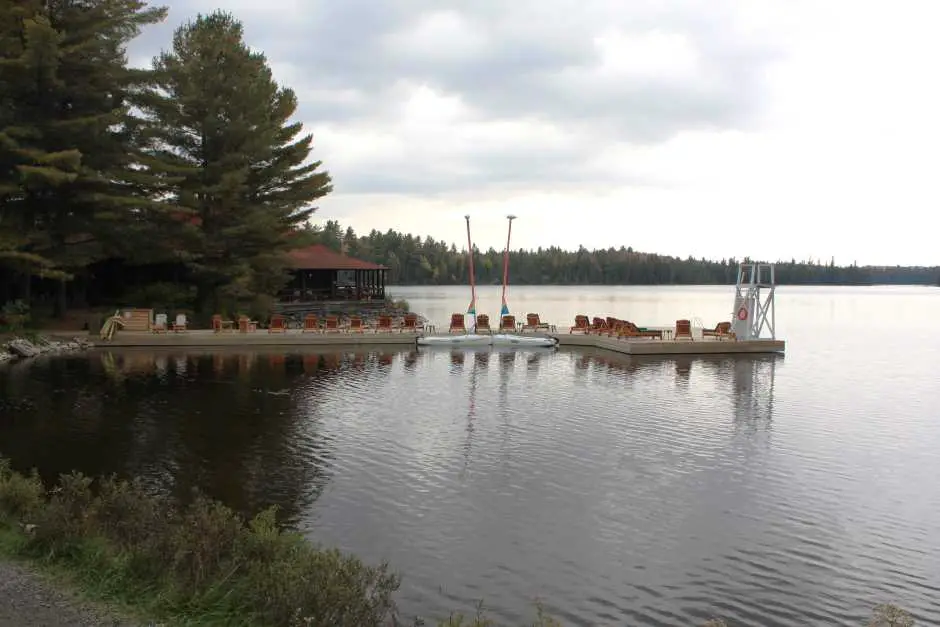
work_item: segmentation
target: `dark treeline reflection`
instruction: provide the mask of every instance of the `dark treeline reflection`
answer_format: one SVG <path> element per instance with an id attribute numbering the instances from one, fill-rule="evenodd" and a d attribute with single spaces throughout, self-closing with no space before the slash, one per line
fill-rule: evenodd
<path id="1" fill-rule="evenodd" d="M 217 352 L 195 354 L 118 351 L 24 362 L 0 370 L 0 455 L 9 457 L 19 470 L 39 469 L 45 481 L 54 481 L 59 474 L 76 470 L 92 476 L 114 473 L 123 477 L 140 477 L 155 488 L 186 500 L 194 487 L 249 516 L 272 504 L 278 505 L 280 521 L 293 525 L 302 510 L 313 503 L 330 479 L 332 456 L 329 443 L 320 433 L 316 410 L 318 390 L 355 371 L 371 370 L 372 377 L 391 365 L 395 355 L 385 353 L 281 354 Z M 406 364 L 415 357 L 402 354 Z"/>

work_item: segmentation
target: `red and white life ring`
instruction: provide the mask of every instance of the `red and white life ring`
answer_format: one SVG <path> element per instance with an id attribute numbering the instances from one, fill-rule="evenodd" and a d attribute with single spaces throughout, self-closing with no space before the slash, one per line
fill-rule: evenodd
<path id="1" fill-rule="evenodd" d="M 748 317 L 748 311 L 746 307 L 745 306 L 741 306 L 738 311 L 737 314 L 737 319 L 743 321 L 747 319 Z"/>

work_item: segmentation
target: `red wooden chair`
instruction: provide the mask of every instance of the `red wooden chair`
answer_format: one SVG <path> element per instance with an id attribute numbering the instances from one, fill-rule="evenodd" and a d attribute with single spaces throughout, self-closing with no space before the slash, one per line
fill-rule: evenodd
<path id="1" fill-rule="evenodd" d="M 282 333 L 286 331 L 286 325 L 285 320 L 283 316 L 279 314 L 275 314 L 271 316 L 268 332 L 271 333 Z"/>
<path id="2" fill-rule="evenodd" d="M 392 320 L 391 316 L 387 315 L 380 315 L 377 320 L 375 328 L 375 333 L 383 332 L 384 333 L 392 333 Z"/>
<path id="3" fill-rule="evenodd" d="M 676 326 L 674 335 L 674 339 L 677 340 L 681 337 L 688 338 L 689 340 L 693 340 L 691 329 L 691 324 L 690 320 L 684 319 L 676 320 Z"/>
<path id="4" fill-rule="evenodd" d="M 512 332 L 516 331 L 516 320 L 515 316 L 511 315 L 505 315 L 501 317 L 499 327 L 499 332 Z"/>
<path id="5" fill-rule="evenodd" d="M 314 314 L 307 314 L 304 318 L 303 322 L 302 333 L 310 332 L 319 333 L 321 332 L 321 330 L 318 317 Z"/>
<path id="6" fill-rule="evenodd" d="M 449 333 L 466 333 L 467 331 L 465 324 L 464 314 L 460 313 L 454 313 L 451 317 L 449 331 Z"/>

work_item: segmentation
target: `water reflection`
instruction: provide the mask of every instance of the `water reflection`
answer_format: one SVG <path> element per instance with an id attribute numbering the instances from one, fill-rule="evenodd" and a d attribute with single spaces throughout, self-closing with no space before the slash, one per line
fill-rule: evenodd
<path id="1" fill-rule="evenodd" d="M 27 369 L 11 369 L 0 372 L 0 385 L 4 391 L 0 414 L 3 453 L 12 457 L 19 467 L 38 466 L 47 481 L 75 468 L 94 475 L 115 472 L 123 476 L 136 476 L 185 500 L 195 487 L 248 515 L 274 503 L 280 507 L 283 522 L 296 522 L 302 509 L 310 507 L 330 478 L 330 453 L 315 424 L 293 410 L 294 393 L 308 373 L 314 377 L 339 367 L 335 356 L 309 355 L 293 359 L 274 353 L 265 355 L 234 353 L 175 354 L 171 352 L 107 351 L 82 357 L 37 360 Z"/>
<path id="2" fill-rule="evenodd" d="M 476 404 L 477 378 L 480 372 L 487 370 L 489 363 L 489 351 L 478 351 L 474 353 L 474 360 L 470 375 L 469 392 L 466 431 L 466 441 L 464 449 L 464 458 L 465 462 L 461 472 L 461 478 L 465 478 L 470 464 L 474 429 L 474 421 L 476 417 Z"/>
<path id="3" fill-rule="evenodd" d="M 907 573 L 905 605 L 932 617 L 927 585 L 940 554 L 927 529 L 940 510 L 933 493 L 886 503 L 867 488 L 874 483 L 904 495 L 897 457 L 885 454 L 879 462 L 895 474 L 878 474 L 866 463 L 886 423 L 876 414 L 836 439 L 811 409 L 792 411 L 805 398 L 780 357 L 635 357 L 590 351 L 513 349 L 427 350 L 278 351 L 108 352 L 30 362 L 0 371 L 0 449 L 20 467 L 39 466 L 49 475 L 68 470 L 143 476 L 154 485 L 183 496 L 195 485 L 247 514 L 274 502 L 282 507 L 282 518 L 317 540 L 377 561 L 386 559 L 406 575 L 399 600 L 405 612 L 443 616 L 452 610 L 471 612 L 482 597 L 500 624 L 524 624 L 535 596 L 567 624 L 699 624 L 716 612 L 741 624 L 780 625 L 841 622 L 888 579 L 883 564 Z M 934 422 L 923 420 L 922 437 L 905 445 L 912 456 L 937 433 Z M 924 445 L 919 467 L 929 469 L 933 448 Z M 894 515 L 905 506 L 920 514 Z"/>

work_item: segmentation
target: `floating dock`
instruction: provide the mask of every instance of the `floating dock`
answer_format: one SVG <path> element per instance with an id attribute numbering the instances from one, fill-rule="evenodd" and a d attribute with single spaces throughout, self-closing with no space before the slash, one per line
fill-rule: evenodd
<path id="1" fill-rule="evenodd" d="M 222 347 L 245 348 L 267 346 L 347 346 L 416 345 L 417 334 L 404 332 L 360 333 L 335 332 L 331 333 L 304 333 L 299 330 L 289 329 L 282 332 L 269 333 L 265 329 L 249 332 L 216 332 L 212 330 L 193 330 L 159 333 L 118 331 L 110 340 L 94 338 L 93 342 L 96 346 L 113 348 L 122 347 L 130 348 L 149 347 Z"/>
<path id="2" fill-rule="evenodd" d="M 785 344 L 784 340 L 766 339 L 738 340 L 726 339 L 661 340 L 655 339 L 620 339 L 594 334 L 566 333 L 552 333 L 551 336 L 558 338 L 560 347 L 588 347 L 606 350 L 628 355 L 707 355 L 781 353 L 785 351 Z"/>
<path id="3" fill-rule="evenodd" d="M 390 346 L 416 346 L 417 333 L 344 333 L 303 333 L 298 330 L 289 330 L 278 333 L 268 333 L 264 330 L 245 333 L 237 332 L 216 332 L 209 330 L 193 330 L 176 333 L 117 332 L 111 340 L 94 339 L 94 345 L 104 348 L 186 347 L 195 348 L 309 347 Z M 784 340 L 757 339 L 751 340 L 714 339 L 678 340 L 639 339 L 635 340 L 620 339 L 594 334 L 566 333 L 548 333 L 559 340 L 559 347 L 589 347 L 630 355 L 699 355 L 776 353 L 785 351 Z"/>

